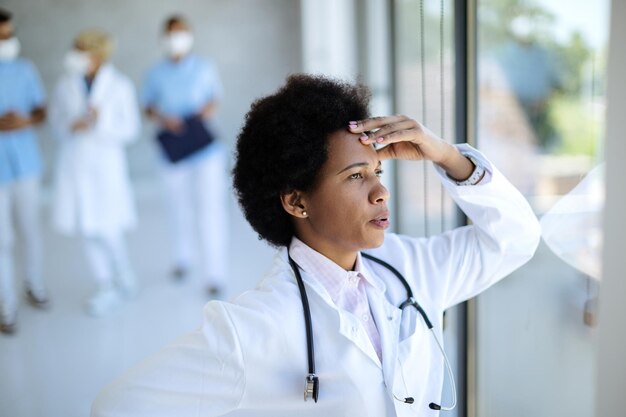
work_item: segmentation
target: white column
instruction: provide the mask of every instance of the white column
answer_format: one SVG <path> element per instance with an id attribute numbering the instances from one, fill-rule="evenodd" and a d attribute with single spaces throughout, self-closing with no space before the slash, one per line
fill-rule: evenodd
<path id="1" fill-rule="evenodd" d="M 626 50 L 622 45 L 626 35 L 626 1 L 614 0 L 612 4 L 608 67 L 606 158 L 606 183 L 607 187 L 604 226 L 603 276 L 600 293 L 598 360 L 598 377 L 596 389 L 596 416 L 623 416 L 626 412 L 626 334 L 624 328 L 624 319 L 626 315 L 626 267 L 624 263 L 624 248 L 626 244 L 626 222 L 623 217 L 626 212 L 626 191 L 623 184 L 626 177 L 626 166 L 624 162 L 626 155 L 626 142 L 623 137 L 626 130 L 626 120 L 623 115 L 626 110 Z"/>
<path id="2" fill-rule="evenodd" d="M 377 115 L 387 115 L 393 112 L 392 58 L 391 53 L 392 47 L 391 43 L 390 10 L 387 0 L 365 0 L 365 21 L 358 23 L 365 26 L 365 30 L 358 31 L 366 37 L 362 45 L 365 65 L 366 81 L 372 92 L 371 113 Z"/>
<path id="3" fill-rule="evenodd" d="M 303 68 L 306 73 L 322 74 L 350 81 L 354 80 L 358 72 L 356 28 L 356 15 L 355 0 L 301 0 Z"/>

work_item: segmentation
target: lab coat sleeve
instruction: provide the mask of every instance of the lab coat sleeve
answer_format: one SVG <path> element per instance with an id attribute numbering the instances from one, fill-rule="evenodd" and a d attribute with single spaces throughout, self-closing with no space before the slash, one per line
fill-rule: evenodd
<path id="1" fill-rule="evenodd" d="M 57 83 L 54 89 L 49 107 L 49 116 L 48 118 L 54 138 L 58 140 L 64 140 L 72 136 L 71 127 L 73 122 L 72 115 L 67 105 L 67 96 L 68 82 L 62 77 Z"/>
<path id="2" fill-rule="evenodd" d="M 222 303 L 212 302 L 205 307 L 205 323 L 202 328 L 181 338 L 124 375 L 101 392 L 93 403 L 91 417 L 207 417 L 224 415 L 237 408 L 242 398 L 245 386 L 245 379 L 242 354 L 237 335 L 229 315 Z"/>
<path id="3" fill-rule="evenodd" d="M 409 247 L 417 264 L 413 269 L 417 271 L 418 288 L 429 293 L 430 299 L 438 303 L 440 308 L 444 309 L 475 296 L 531 259 L 535 252 L 540 240 L 540 229 L 538 221 L 531 208 L 523 196 L 481 153 L 467 145 L 457 145 L 463 153 L 471 155 L 488 170 L 485 177 L 478 185 L 459 186 L 447 176 L 442 169 L 436 168 L 443 184 L 453 199 L 473 223 L 427 239 L 402 238 Z"/>
<path id="4" fill-rule="evenodd" d="M 137 138 L 140 128 L 140 115 L 134 86 L 130 80 L 124 77 L 118 75 L 115 80 L 115 93 L 109 95 L 106 102 L 98 103 L 94 105 L 98 112 L 98 117 L 94 129 L 96 133 L 96 137 L 105 144 L 108 143 L 116 145 L 129 143 Z"/>

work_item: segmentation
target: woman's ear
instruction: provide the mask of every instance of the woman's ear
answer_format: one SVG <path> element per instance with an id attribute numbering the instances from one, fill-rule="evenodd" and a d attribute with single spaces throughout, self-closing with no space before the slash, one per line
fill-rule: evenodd
<path id="1" fill-rule="evenodd" d="M 289 191 L 291 192 L 281 194 L 281 202 L 283 207 L 286 212 L 297 218 L 306 218 L 308 215 L 304 201 L 304 196 L 300 191 L 296 190 Z"/>

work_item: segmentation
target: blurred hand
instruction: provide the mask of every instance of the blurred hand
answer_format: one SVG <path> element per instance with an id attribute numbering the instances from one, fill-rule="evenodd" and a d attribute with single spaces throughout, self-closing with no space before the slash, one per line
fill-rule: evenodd
<path id="1" fill-rule="evenodd" d="M 88 130 L 92 128 L 96 122 L 98 117 L 98 112 L 96 108 L 90 107 L 87 112 L 84 116 L 76 120 L 71 126 L 72 132 L 83 132 Z"/>
<path id="2" fill-rule="evenodd" d="M 0 131 L 11 131 L 21 129 L 32 125 L 30 117 L 25 117 L 14 111 L 10 111 L 0 116 Z"/>
<path id="3" fill-rule="evenodd" d="M 84 117 L 78 119 L 72 124 L 71 129 L 73 133 L 83 132 L 89 129 L 90 128 L 90 124 L 88 120 Z"/>
<path id="4" fill-rule="evenodd" d="M 182 130 L 183 126 L 183 120 L 179 118 L 169 117 L 161 117 L 160 119 L 162 127 L 165 129 L 174 133 L 178 133 Z"/>

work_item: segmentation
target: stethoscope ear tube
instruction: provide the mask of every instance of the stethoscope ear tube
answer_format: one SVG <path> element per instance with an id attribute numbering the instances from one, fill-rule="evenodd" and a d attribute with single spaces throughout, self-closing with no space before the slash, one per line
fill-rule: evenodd
<path id="1" fill-rule="evenodd" d="M 302 278 L 298 266 L 289 254 L 289 262 L 296 276 L 296 279 L 300 293 L 304 316 L 307 341 L 308 367 L 308 374 L 305 380 L 304 400 L 307 401 L 308 398 L 312 398 L 317 403 L 319 392 L 319 379 L 315 373 L 314 348 L 313 342 L 311 316 L 308 299 Z"/>

